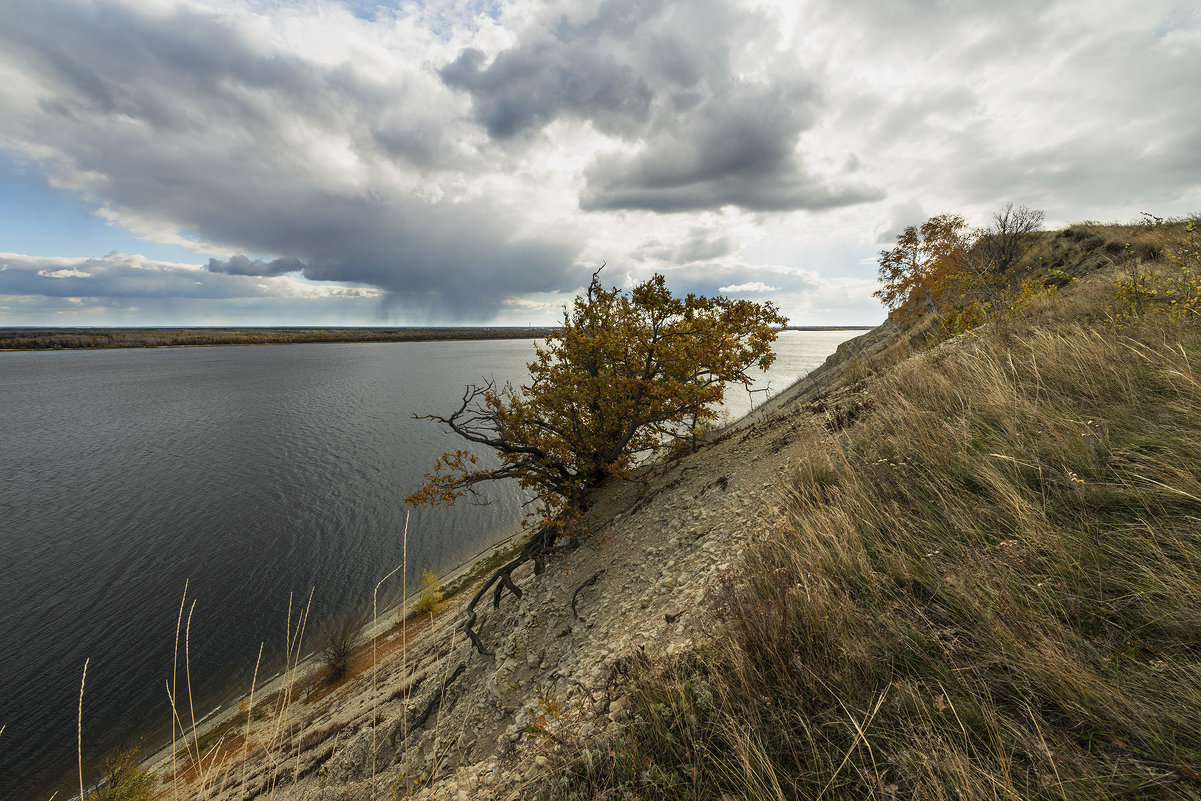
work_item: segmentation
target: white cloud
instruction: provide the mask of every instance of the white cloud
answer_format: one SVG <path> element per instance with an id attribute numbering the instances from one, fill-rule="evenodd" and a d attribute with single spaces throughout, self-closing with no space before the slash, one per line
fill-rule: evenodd
<path id="1" fill-rule="evenodd" d="M 334 316 L 352 309 L 358 317 L 375 318 L 383 314 L 387 292 L 373 287 L 311 282 L 295 275 L 249 276 L 209 272 L 203 266 L 159 261 L 115 252 L 101 258 L 79 259 L 0 253 L 0 298 L 27 309 L 52 309 L 56 315 L 91 303 L 99 314 L 115 315 L 111 323 L 130 322 L 119 317 L 123 310 L 160 309 L 159 323 L 171 324 L 170 314 L 185 314 L 192 324 L 205 324 L 229 318 L 232 305 L 250 305 L 274 321 L 299 323 L 319 305 L 328 303 Z M 14 325 L 24 320 L 14 314 L 5 316 Z"/>
<path id="2" fill-rule="evenodd" d="M 75 268 L 61 268 L 53 271 L 44 269 L 36 271 L 39 276 L 55 279 L 68 278 L 76 277 L 77 278 L 88 278 L 93 277 L 91 273 Z"/>
<path id="3" fill-rule="evenodd" d="M 741 284 L 724 286 L 718 288 L 721 293 L 758 293 L 779 291 L 779 287 L 770 286 L 760 281 L 754 281 Z"/>

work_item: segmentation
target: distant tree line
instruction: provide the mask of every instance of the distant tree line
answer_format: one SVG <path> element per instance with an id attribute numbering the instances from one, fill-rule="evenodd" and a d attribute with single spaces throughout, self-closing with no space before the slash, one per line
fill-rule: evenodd
<path id="1" fill-rule="evenodd" d="M 14 328 L 0 329 L 0 350 L 98 349 L 164 347 L 278 344 L 350 342 L 396 342 L 419 341 L 519 339 L 545 338 L 556 329 L 548 327 L 535 328 L 493 327 L 480 328 L 468 327 L 443 328 L 428 327 L 424 328 L 78 328 Z"/>

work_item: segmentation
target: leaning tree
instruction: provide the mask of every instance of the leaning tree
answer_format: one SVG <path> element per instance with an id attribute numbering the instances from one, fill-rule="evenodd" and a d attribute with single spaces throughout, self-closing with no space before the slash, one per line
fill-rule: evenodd
<path id="1" fill-rule="evenodd" d="M 693 295 L 673 297 L 660 274 L 626 292 L 603 287 L 597 270 L 583 296 L 564 312 L 562 326 L 537 347 L 527 382 L 517 388 L 490 381 L 466 388 L 458 408 L 447 416 L 418 416 L 439 422 L 471 444 L 495 451 L 500 467 L 480 468 L 475 453 L 462 449 L 442 455 L 420 489 L 405 499 L 411 505 L 450 504 L 488 480 L 515 479 L 537 501 L 532 535 L 518 555 L 494 573 L 469 603 L 465 631 L 477 649 L 487 654 L 475 628 L 475 606 L 491 589 L 496 607 L 506 590 L 521 598 L 511 572 L 528 561 L 540 573 L 549 555 L 577 544 L 587 532 L 586 513 L 592 491 L 607 479 L 627 477 L 650 453 L 680 441 L 694 441 L 699 428 L 712 423 L 726 383 L 751 384 L 750 368 L 767 368 L 775 358 L 771 348 L 778 327 L 787 323 L 772 304 Z"/>

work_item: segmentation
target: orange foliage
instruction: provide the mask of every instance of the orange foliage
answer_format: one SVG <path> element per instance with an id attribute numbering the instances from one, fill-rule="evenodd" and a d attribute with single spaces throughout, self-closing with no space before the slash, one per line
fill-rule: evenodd
<path id="1" fill-rule="evenodd" d="M 912 314 L 938 311 L 947 288 L 947 278 L 958 272 L 967 258 L 970 242 L 966 234 L 966 221 L 959 215 L 944 214 L 932 218 L 919 226 L 908 226 L 897 238 L 897 244 L 890 250 L 882 250 L 879 255 L 879 271 L 882 287 L 875 294 L 890 311 Z"/>
<path id="2" fill-rule="evenodd" d="M 481 470 L 473 453 L 461 449 L 441 456 L 423 487 L 405 499 L 410 505 L 449 504 L 484 481 L 513 477 L 538 497 L 543 522 L 585 508 L 587 492 L 608 477 L 628 475 L 641 457 L 671 441 L 687 439 L 717 416 L 714 405 L 720 403 L 726 382 L 751 383 L 747 371 L 754 365 L 765 369 L 774 359 L 775 328 L 787 322 L 771 304 L 699 296 L 673 297 L 660 274 L 626 292 L 603 287 L 597 271 L 584 296 L 576 298 L 572 309 L 564 311 L 562 328 L 549 335 L 529 366 L 529 382 L 519 388 L 489 384 L 468 387 L 458 410 L 446 417 L 428 414 L 468 441 L 496 451 L 501 467 Z"/>
<path id="3" fill-rule="evenodd" d="M 995 322 L 1052 290 L 1030 276 L 1012 276 L 1008 270 L 1029 248 L 1043 217 L 1042 211 L 1008 205 L 994 219 L 992 227 L 972 231 L 961 215 L 945 214 L 931 218 L 920 226 L 908 226 L 897 238 L 897 243 L 892 249 L 881 251 L 878 258 L 881 287 L 875 294 L 893 314 L 904 317 L 913 317 L 928 313 L 934 314 L 943 334 L 955 334 L 985 322 Z"/>

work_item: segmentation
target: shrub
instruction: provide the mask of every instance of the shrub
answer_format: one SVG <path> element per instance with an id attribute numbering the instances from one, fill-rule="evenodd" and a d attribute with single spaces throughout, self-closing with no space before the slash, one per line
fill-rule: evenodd
<path id="1" fill-rule="evenodd" d="M 89 796 L 93 801 L 150 801 L 154 778 L 147 769 L 140 769 L 137 764 L 141 749 L 137 747 L 117 749 L 105 756 L 103 761 L 101 786 Z"/>
<path id="2" fill-rule="evenodd" d="M 361 616 L 354 613 L 346 612 L 336 616 L 325 625 L 318 638 L 321 657 L 328 671 L 326 678 L 328 682 L 336 682 L 344 676 L 349 668 L 350 657 L 353 651 L 353 643 L 363 623 Z"/>
<path id="3" fill-rule="evenodd" d="M 432 614 L 437 608 L 443 598 L 442 587 L 437 575 L 425 569 L 423 573 L 423 587 L 420 596 L 414 606 L 413 611 L 418 614 Z"/>
<path id="4" fill-rule="evenodd" d="M 1124 277 L 1118 282 L 1115 295 L 1115 317 L 1128 321 L 1140 317 L 1149 312 L 1164 312 L 1177 319 L 1196 319 L 1201 316 L 1201 245 L 1198 241 L 1197 221 L 1190 221 L 1179 230 L 1184 236 L 1176 236 L 1154 253 L 1154 258 L 1148 257 L 1145 249 L 1137 250 L 1128 243 L 1125 249 L 1128 255 Z M 1147 269 L 1146 262 L 1160 261 L 1160 270 Z"/>

